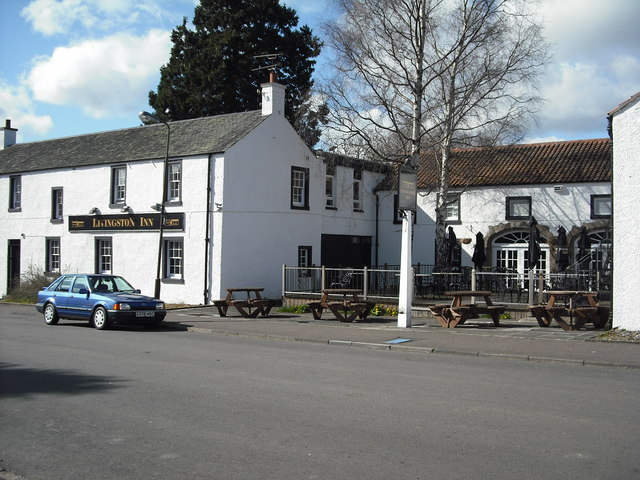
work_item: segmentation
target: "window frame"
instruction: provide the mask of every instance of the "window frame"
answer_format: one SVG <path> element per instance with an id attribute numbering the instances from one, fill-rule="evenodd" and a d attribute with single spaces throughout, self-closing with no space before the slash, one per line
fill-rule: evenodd
<path id="1" fill-rule="evenodd" d="M 113 274 L 113 242 L 112 237 L 95 237 L 95 274 Z M 108 242 L 109 251 L 108 255 L 104 255 L 102 249 L 103 245 L 106 245 Z M 107 264 L 103 263 L 103 259 L 108 257 L 109 261 L 108 264 L 110 268 L 102 268 Z"/>
<path id="2" fill-rule="evenodd" d="M 11 175 L 9 178 L 10 183 L 9 186 L 9 205 L 8 212 L 21 212 L 22 194 L 22 175 Z"/>
<path id="3" fill-rule="evenodd" d="M 182 205 L 182 197 L 183 175 L 182 160 L 172 160 L 167 163 L 166 182 L 165 186 L 166 204 L 171 205 Z M 178 176 L 177 179 L 174 178 L 172 169 L 177 167 Z M 176 186 L 174 189 L 174 183 Z"/>
<path id="4" fill-rule="evenodd" d="M 63 223 L 63 187 L 52 187 L 51 192 L 51 217 L 50 219 L 51 223 Z"/>
<path id="5" fill-rule="evenodd" d="M 110 206 L 116 207 L 121 206 L 126 204 L 127 176 L 126 165 L 116 165 L 111 167 L 111 181 L 110 202 Z M 117 194 L 119 187 L 122 187 L 123 192 L 121 200 Z M 123 184 L 116 183 L 120 178 L 118 174 L 120 172 L 122 172 L 122 176 Z"/>
<path id="6" fill-rule="evenodd" d="M 335 175 L 327 174 L 325 180 L 325 208 L 332 210 L 337 210 L 335 190 Z M 330 191 L 329 188 L 329 183 L 330 185 Z"/>
<path id="7" fill-rule="evenodd" d="M 298 246 L 298 267 L 312 267 L 312 246 Z"/>
<path id="8" fill-rule="evenodd" d="M 506 209 L 506 220 L 529 220 L 532 214 L 532 203 L 531 196 L 514 196 L 512 197 L 506 197 L 505 201 Z M 516 202 L 526 201 L 528 206 L 528 212 L 526 216 L 512 214 L 512 208 L 516 203 Z"/>
<path id="9" fill-rule="evenodd" d="M 594 194 L 590 196 L 590 219 L 607 219 L 611 218 L 612 213 L 606 214 L 601 214 L 596 212 L 596 204 L 601 200 L 608 199 L 609 207 L 609 211 L 611 212 L 613 211 L 612 206 L 612 194 Z"/>
<path id="10" fill-rule="evenodd" d="M 448 224 L 457 224 L 461 223 L 461 192 L 449 192 L 446 199 L 445 206 L 445 222 Z M 449 217 L 449 208 L 454 205 L 456 206 L 457 214 L 455 217 Z"/>
<path id="11" fill-rule="evenodd" d="M 352 186 L 353 208 L 353 212 L 363 212 L 362 180 L 355 177 Z"/>
<path id="12" fill-rule="evenodd" d="M 184 238 L 178 237 L 165 237 L 163 241 L 163 248 L 162 257 L 163 261 L 162 268 L 162 280 L 167 283 L 184 283 L 184 267 L 185 263 L 184 258 Z M 172 248 L 172 244 L 179 244 L 180 248 L 180 257 L 175 257 L 171 256 L 172 252 L 176 250 Z M 174 273 L 169 270 L 173 269 L 175 264 L 173 259 L 178 258 L 178 263 L 179 273 Z"/>
<path id="13" fill-rule="evenodd" d="M 291 167 L 290 202 L 290 208 L 300 210 L 309 210 L 309 168 L 293 166 Z M 302 181 L 301 182 L 295 177 L 300 173 Z"/>
<path id="14" fill-rule="evenodd" d="M 60 273 L 61 257 L 61 252 L 60 237 L 46 237 L 45 242 L 45 272 L 50 273 Z"/>

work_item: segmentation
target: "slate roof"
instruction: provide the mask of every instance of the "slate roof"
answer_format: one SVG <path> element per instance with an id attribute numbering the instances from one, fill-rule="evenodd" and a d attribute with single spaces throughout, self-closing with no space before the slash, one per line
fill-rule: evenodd
<path id="1" fill-rule="evenodd" d="M 8 174 L 43 170 L 127 162 L 131 161 L 164 158 L 166 153 L 167 128 L 163 123 L 124 129 L 30 143 L 17 143 L 0 151 L 0 174 Z M 193 155 L 223 152 L 227 150 L 268 117 L 262 115 L 260 110 L 169 122 L 171 133 L 170 138 L 169 157 L 180 157 Z"/>
<path id="2" fill-rule="evenodd" d="M 592 182 L 611 182 L 612 141 L 608 139 L 590 139 L 584 140 L 517 145 L 485 148 L 454 149 L 452 152 L 450 174 L 450 187 L 457 188 L 468 186 L 494 186 L 573 183 Z M 425 189 L 433 188 L 438 182 L 438 171 L 434 156 L 425 154 L 421 158 L 418 174 L 418 188 Z"/>

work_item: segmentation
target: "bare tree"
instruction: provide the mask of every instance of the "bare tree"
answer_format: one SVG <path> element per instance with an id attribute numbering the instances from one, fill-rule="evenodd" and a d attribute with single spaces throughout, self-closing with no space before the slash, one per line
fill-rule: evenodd
<path id="1" fill-rule="evenodd" d="M 436 263 L 442 267 L 446 245 L 445 216 L 449 183 L 449 158 L 451 149 L 456 146 L 508 143 L 521 138 L 542 101 L 537 95 L 537 80 L 549 58 L 549 49 L 543 38 L 530 0 L 335 0 L 342 14 L 336 22 L 325 26 L 330 45 L 336 53 L 335 74 L 325 84 L 324 92 L 329 102 L 330 126 L 347 144 L 355 139 L 366 145 L 372 155 L 383 160 L 400 154 L 415 164 L 421 151 L 428 149 L 436 151 L 434 167 L 439 171 L 436 204 L 436 240 L 438 247 Z"/>

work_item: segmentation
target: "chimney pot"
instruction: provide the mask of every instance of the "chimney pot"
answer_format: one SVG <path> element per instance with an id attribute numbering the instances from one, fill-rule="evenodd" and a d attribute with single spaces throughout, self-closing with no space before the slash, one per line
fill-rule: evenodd
<path id="1" fill-rule="evenodd" d="M 5 149 L 16 143 L 16 137 L 17 129 L 11 127 L 11 120 L 6 118 L 4 127 L 0 127 L 0 150 Z"/>

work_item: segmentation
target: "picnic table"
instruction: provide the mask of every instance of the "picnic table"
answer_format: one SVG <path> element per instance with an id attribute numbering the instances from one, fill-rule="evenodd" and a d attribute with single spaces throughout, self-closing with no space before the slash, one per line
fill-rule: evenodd
<path id="1" fill-rule="evenodd" d="M 479 318 L 481 314 L 488 314 L 491 318 L 495 326 L 498 327 L 500 316 L 505 311 L 506 307 L 502 305 L 494 305 L 490 297 L 493 292 L 487 291 L 448 291 L 443 294 L 453 297 L 450 304 L 439 304 L 427 306 L 444 328 L 454 328 L 465 323 L 468 319 Z M 484 306 L 473 303 L 464 303 L 463 299 L 470 297 L 483 297 L 485 304 Z"/>
<path id="2" fill-rule="evenodd" d="M 236 287 L 232 288 L 227 288 L 227 294 L 225 298 L 213 302 L 221 316 L 226 316 L 230 306 L 234 307 L 244 318 L 255 318 L 259 315 L 266 316 L 270 311 L 273 305 L 273 301 L 269 299 L 263 299 L 260 293 L 264 291 L 264 287 Z M 234 295 L 242 292 L 246 293 L 246 298 L 242 299 L 235 298 Z"/>
<path id="3" fill-rule="evenodd" d="M 322 296 L 319 302 L 314 302 L 308 303 L 313 315 L 316 320 L 321 319 L 323 311 L 326 309 L 330 310 L 336 318 L 342 322 L 351 322 L 357 318 L 364 319 L 368 316 L 375 303 L 371 302 L 363 301 L 358 297 L 363 291 L 356 289 L 331 288 L 322 290 Z"/>
<path id="4" fill-rule="evenodd" d="M 597 292 L 589 291 L 565 291 L 556 290 L 554 291 L 547 291 L 548 301 L 546 305 L 541 305 L 529 306 L 529 308 L 541 327 L 549 327 L 554 319 L 565 331 L 578 330 L 587 323 L 591 323 L 596 328 L 603 328 L 607 323 L 609 316 L 609 308 L 599 305 L 596 300 Z"/>

